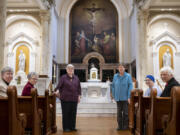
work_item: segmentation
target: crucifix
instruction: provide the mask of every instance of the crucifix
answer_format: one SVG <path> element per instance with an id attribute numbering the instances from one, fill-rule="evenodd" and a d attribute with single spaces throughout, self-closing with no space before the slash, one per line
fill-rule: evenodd
<path id="1" fill-rule="evenodd" d="M 96 12 L 101 10 L 104 11 L 104 8 L 95 8 L 96 5 L 95 4 L 95 3 L 92 4 L 92 8 L 85 8 L 83 9 L 88 11 L 88 14 L 89 12 L 92 17 L 92 19 L 90 21 L 91 25 L 92 23 L 93 30 L 93 34 L 95 34 L 95 30 L 96 20 Z"/>

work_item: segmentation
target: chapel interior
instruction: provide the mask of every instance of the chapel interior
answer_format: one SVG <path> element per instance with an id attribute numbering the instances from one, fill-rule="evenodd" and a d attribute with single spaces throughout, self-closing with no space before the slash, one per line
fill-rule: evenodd
<path id="1" fill-rule="evenodd" d="M 78 116 L 84 116 L 78 118 L 79 127 L 86 125 L 85 120 L 90 116 L 100 117 L 111 116 L 109 119 L 105 118 L 105 122 L 114 121 L 113 126 L 115 122 L 116 107 L 115 102 L 112 102 L 110 96 L 110 84 L 113 79 L 113 75 L 118 72 L 117 65 L 122 62 L 126 68 L 126 72 L 130 73 L 133 80 L 134 88 L 147 89 L 144 80 L 146 75 L 150 74 L 154 76 L 157 82 L 162 88 L 165 86 L 160 77 L 160 70 L 165 64 L 170 66 L 173 70 L 175 78 L 180 82 L 180 0 L 0 0 L 0 70 L 5 66 L 13 67 L 14 73 L 12 85 L 17 86 L 18 95 L 20 95 L 23 87 L 27 81 L 26 75 L 30 72 L 34 71 L 38 73 L 39 77 L 37 87 L 39 95 L 44 95 L 45 89 L 49 89 L 51 93 L 56 86 L 61 76 L 66 73 L 66 65 L 70 63 L 75 66 L 75 73 L 79 78 L 81 82 L 82 92 L 82 100 L 78 107 Z M 61 115 L 61 107 L 57 99 L 56 109 L 57 119 L 58 133 L 62 133 L 60 125 Z M 20 72 L 20 57 L 22 53 L 24 56 L 24 68 Z M 91 76 L 91 69 L 96 68 L 96 73 Z M 97 84 L 90 80 L 96 77 Z M 83 135 L 90 135 L 87 130 Z M 108 128 L 111 125 L 103 125 Z M 111 133 L 114 135 L 122 133 Z M 103 119 L 99 119 L 103 124 Z M 129 135 L 130 132 L 123 133 Z"/>

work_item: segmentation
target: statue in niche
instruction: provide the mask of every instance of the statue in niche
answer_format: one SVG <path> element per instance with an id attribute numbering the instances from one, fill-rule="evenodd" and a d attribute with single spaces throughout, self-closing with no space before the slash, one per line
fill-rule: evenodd
<path id="1" fill-rule="evenodd" d="M 19 59 L 19 66 L 18 64 L 19 68 L 19 71 L 25 71 L 25 62 L 26 58 L 25 55 L 22 50 L 20 50 Z"/>
<path id="2" fill-rule="evenodd" d="M 168 67 L 166 66 L 171 67 L 171 55 L 169 49 L 167 49 L 165 53 L 163 55 L 163 67 Z"/>

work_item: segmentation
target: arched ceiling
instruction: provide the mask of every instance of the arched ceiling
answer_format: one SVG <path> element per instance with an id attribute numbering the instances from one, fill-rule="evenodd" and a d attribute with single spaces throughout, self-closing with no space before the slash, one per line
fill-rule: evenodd
<path id="1" fill-rule="evenodd" d="M 64 5 L 68 5 L 67 4 L 72 2 L 68 0 L 55 0 L 56 4 L 56 9 L 58 13 L 60 13 L 64 6 Z M 132 11 L 133 5 L 133 0 L 122 0 L 123 4 L 126 6 L 126 10 L 127 8 L 129 15 L 131 11 Z M 115 0 L 109 0 L 112 1 L 117 1 Z M 73 0 L 72 1 L 73 3 Z"/>

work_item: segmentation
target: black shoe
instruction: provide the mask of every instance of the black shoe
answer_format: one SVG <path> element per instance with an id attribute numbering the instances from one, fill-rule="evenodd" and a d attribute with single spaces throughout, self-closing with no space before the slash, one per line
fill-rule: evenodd
<path id="1" fill-rule="evenodd" d="M 76 131 L 78 130 L 75 128 L 73 129 L 70 130 L 77 132 Z"/>
<path id="2" fill-rule="evenodd" d="M 129 130 L 129 127 L 123 127 L 122 130 Z"/>
<path id="3" fill-rule="evenodd" d="M 63 132 L 71 132 L 73 130 L 68 129 L 64 129 Z"/>
<path id="4" fill-rule="evenodd" d="M 118 127 L 118 128 L 115 129 L 118 131 L 122 130 L 122 129 Z"/>

